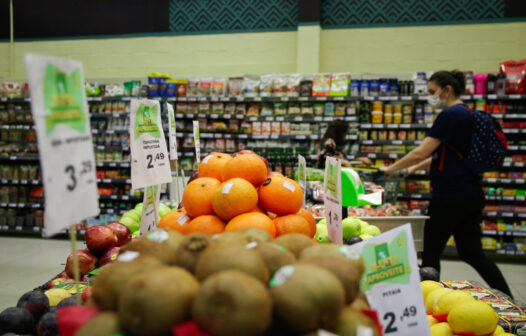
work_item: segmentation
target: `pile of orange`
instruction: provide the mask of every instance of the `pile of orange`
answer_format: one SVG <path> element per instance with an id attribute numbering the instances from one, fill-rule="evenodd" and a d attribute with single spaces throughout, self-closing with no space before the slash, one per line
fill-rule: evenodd
<path id="1" fill-rule="evenodd" d="M 170 228 L 186 234 L 200 232 L 214 234 L 223 232 L 234 231 L 253 226 L 263 228 L 274 237 L 289 233 L 301 233 L 313 238 L 316 231 L 316 224 L 314 218 L 310 212 L 301 208 L 303 200 L 303 193 L 301 188 L 295 181 L 283 176 L 275 175 L 268 177 L 267 167 L 263 159 L 256 154 L 243 154 L 233 157 L 223 153 L 212 153 L 202 160 L 198 171 L 199 177 L 188 184 L 183 193 L 183 209 L 175 210 L 163 216 L 159 224 L 159 228 Z"/>

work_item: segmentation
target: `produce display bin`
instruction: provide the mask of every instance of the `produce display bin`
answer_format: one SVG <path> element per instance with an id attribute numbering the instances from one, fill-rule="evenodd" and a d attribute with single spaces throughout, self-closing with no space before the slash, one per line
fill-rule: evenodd
<path id="1" fill-rule="evenodd" d="M 415 246 L 416 251 L 419 252 L 423 251 L 423 245 L 424 227 L 426 220 L 430 217 L 426 216 L 379 216 L 375 217 L 360 217 L 360 219 L 370 224 L 378 227 L 382 233 L 408 223 L 411 224 L 412 232 L 414 240 Z"/>

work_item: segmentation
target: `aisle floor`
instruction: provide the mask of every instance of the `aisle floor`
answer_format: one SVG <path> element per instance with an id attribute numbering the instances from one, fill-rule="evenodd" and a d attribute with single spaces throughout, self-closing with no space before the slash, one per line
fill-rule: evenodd
<path id="1" fill-rule="evenodd" d="M 70 243 L 66 240 L 59 240 L 4 237 L 0 237 L 0 311 L 8 307 L 16 305 L 18 298 L 25 292 L 41 285 L 55 276 L 62 270 L 70 250 Z M 498 264 L 508 282 L 516 299 L 526 302 L 526 265 L 510 264 Z M 442 280 L 473 280 L 484 283 L 478 274 L 468 265 L 459 261 L 442 261 Z M 84 243 L 79 243 L 79 248 L 84 248 Z"/>

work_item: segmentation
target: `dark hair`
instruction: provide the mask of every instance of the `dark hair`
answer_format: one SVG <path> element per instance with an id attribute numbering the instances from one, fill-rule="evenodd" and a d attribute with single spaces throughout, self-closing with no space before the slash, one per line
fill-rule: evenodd
<path id="1" fill-rule="evenodd" d="M 452 71 L 440 71 L 436 72 L 430 77 L 429 81 L 434 82 L 442 88 L 446 88 L 449 84 L 452 88 L 454 93 L 457 97 L 464 93 L 465 89 L 465 81 L 464 74 L 456 69 Z"/>
<path id="2" fill-rule="evenodd" d="M 345 146 L 346 135 L 348 130 L 348 125 L 345 121 L 337 119 L 331 122 L 328 127 L 322 139 L 322 145 L 329 138 L 333 139 L 337 146 Z"/>

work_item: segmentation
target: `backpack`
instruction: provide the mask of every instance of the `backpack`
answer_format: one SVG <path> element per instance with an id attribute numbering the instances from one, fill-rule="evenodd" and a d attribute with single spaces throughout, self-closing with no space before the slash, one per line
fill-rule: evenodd
<path id="1" fill-rule="evenodd" d="M 469 109 L 468 112 L 472 120 L 472 134 L 470 147 L 464 161 L 471 170 L 478 175 L 482 175 L 485 171 L 493 171 L 497 170 L 502 166 L 508 147 L 508 142 L 498 121 L 489 114 L 484 112 Z M 452 147 L 448 145 L 461 159 L 464 156 Z"/>

